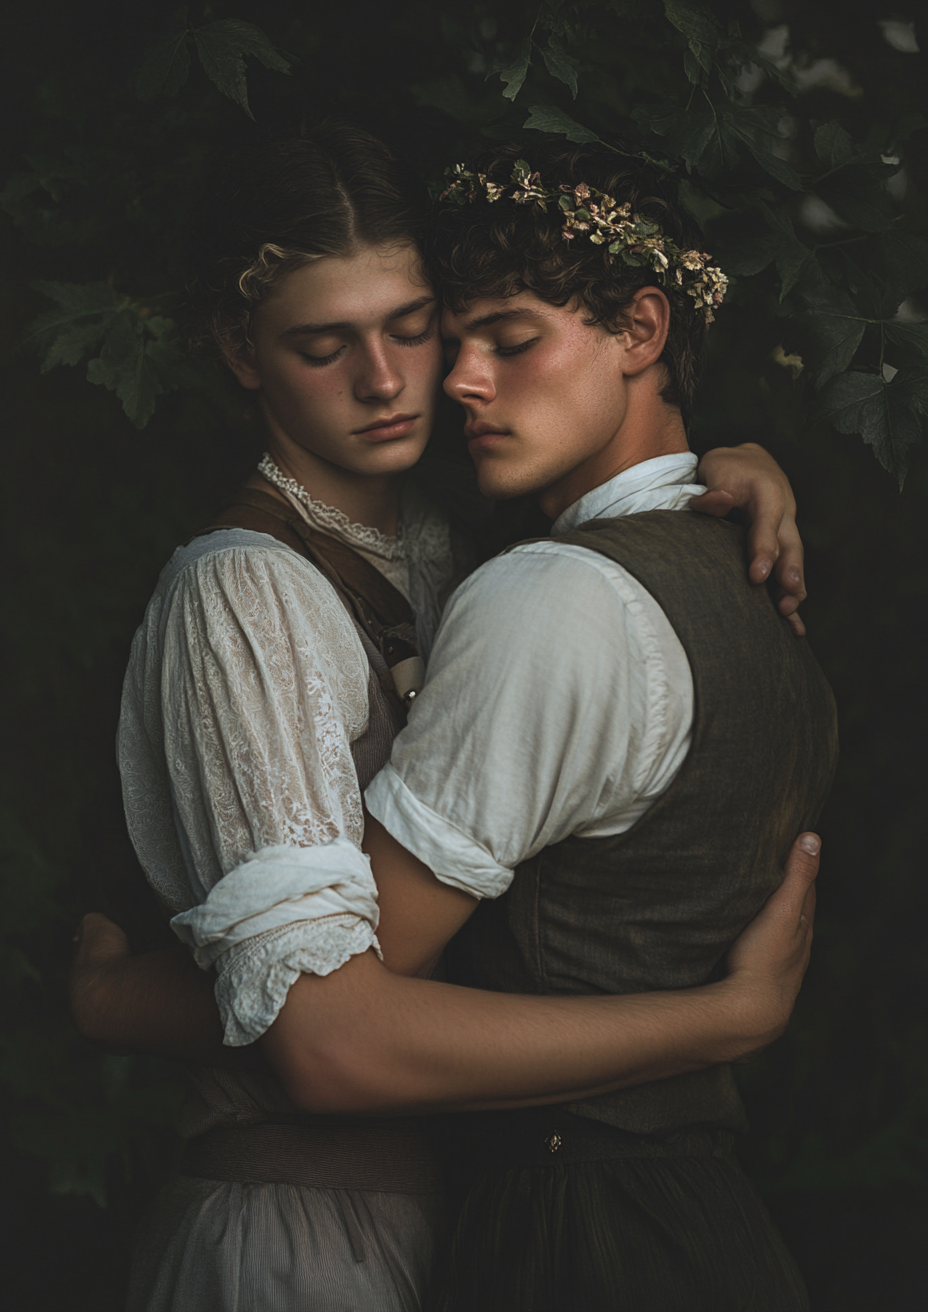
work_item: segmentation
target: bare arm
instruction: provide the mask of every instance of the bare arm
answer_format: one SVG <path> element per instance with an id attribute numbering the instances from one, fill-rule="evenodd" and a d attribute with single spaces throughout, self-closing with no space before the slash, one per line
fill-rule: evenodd
<path id="1" fill-rule="evenodd" d="M 723 1061 L 740 1059 L 774 1040 L 785 1027 L 808 960 L 817 856 L 805 853 L 797 842 L 790 855 L 785 883 L 733 948 L 728 979 L 699 989 L 622 997 L 554 998 L 491 994 L 394 974 L 367 952 L 327 977 L 302 976 L 289 991 L 287 1003 L 261 1045 L 296 1104 L 310 1111 L 452 1110 L 463 1107 L 511 1106 L 553 1101 L 650 1080 Z M 205 1020 L 205 992 L 196 1007 L 184 1005 L 191 981 L 168 971 L 164 953 L 159 967 L 160 997 L 143 985 L 146 958 L 113 957 L 87 964 L 100 922 L 88 926 L 78 960 L 75 1020 L 85 1036 L 152 1050 L 151 1038 L 164 1042 L 173 1015 L 184 1048 L 165 1055 L 187 1056 L 201 1026 L 203 1041 L 214 1045 L 219 1022 Z M 385 943 L 388 960 L 412 974 L 423 969 L 472 909 L 472 900 L 440 884 L 417 862 L 384 832 L 371 836 L 383 885 Z M 423 920 L 426 933 L 390 925 L 397 912 L 411 910 Z M 119 977 L 127 961 L 137 964 L 133 990 L 125 989 Z M 79 986 L 80 971 L 89 969 L 98 982 L 90 989 Z"/>
<path id="2" fill-rule="evenodd" d="M 698 465 L 698 477 L 707 487 L 707 493 L 690 501 L 691 509 L 723 517 L 735 509 L 743 510 L 748 520 L 749 576 L 755 584 L 764 583 L 772 574 L 780 612 L 790 623 L 797 636 L 805 635 L 805 628 L 796 611 L 806 596 L 803 547 L 796 524 L 796 503 L 788 479 L 772 457 L 756 443 L 745 443 L 733 448 L 716 448 L 705 455 Z"/>

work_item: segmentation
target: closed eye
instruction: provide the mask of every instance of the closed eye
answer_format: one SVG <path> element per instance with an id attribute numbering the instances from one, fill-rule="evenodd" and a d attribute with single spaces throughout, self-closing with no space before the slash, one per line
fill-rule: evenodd
<path id="1" fill-rule="evenodd" d="M 335 362 L 343 353 L 346 348 L 344 344 L 327 356 L 317 357 L 304 352 L 300 353 L 303 360 L 310 365 L 314 367 L 323 367 Z"/>
<path id="2" fill-rule="evenodd" d="M 397 334 L 390 334 L 396 342 L 404 346 L 417 346 L 423 344 L 431 339 L 434 334 L 434 324 L 430 324 L 424 331 L 414 336 L 405 336 Z"/>
<path id="3" fill-rule="evenodd" d="M 523 353 L 533 344 L 540 339 L 537 335 L 513 346 L 506 346 L 498 345 L 494 351 L 498 356 L 507 357 L 514 356 Z"/>

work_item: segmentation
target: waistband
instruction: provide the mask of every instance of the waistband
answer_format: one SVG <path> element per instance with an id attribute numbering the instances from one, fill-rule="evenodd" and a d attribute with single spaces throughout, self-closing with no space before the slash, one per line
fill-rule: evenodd
<path id="1" fill-rule="evenodd" d="M 451 1150 L 458 1159 L 479 1160 L 481 1167 L 503 1166 L 553 1167 L 569 1164 L 642 1158 L 727 1157 L 733 1153 L 735 1136 L 731 1131 L 713 1126 L 697 1125 L 659 1135 L 639 1135 L 556 1108 L 533 1108 L 507 1112 L 485 1113 L 460 1117 L 457 1131 L 451 1135 Z"/>
<path id="2" fill-rule="evenodd" d="M 444 1187 L 443 1162 L 429 1122 L 417 1119 L 387 1118 L 353 1122 L 262 1123 L 238 1127 L 219 1126 L 188 1142 L 181 1168 L 182 1174 L 209 1179 L 256 1183 L 283 1183 L 303 1186 L 412 1194 L 440 1192 Z"/>

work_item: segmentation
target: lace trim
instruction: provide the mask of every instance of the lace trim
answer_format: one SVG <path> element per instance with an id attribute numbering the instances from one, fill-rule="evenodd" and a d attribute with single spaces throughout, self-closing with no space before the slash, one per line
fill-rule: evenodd
<path id="1" fill-rule="evenodd" d="M 390 559 L 404 559 L 407 553 L 401 525 L 399 534 L 395 537 L 385 535 L 375 528 L 353 522 L 343 512 L 312 497 L 304 487 L 281 471 L 269 454 L 265 452 L 256 469 L 263 477 L 296 500 L 305 512 L 305 517 L 311 525 L 342 539 Z"/>
<path id="2" fill-rule="evenodd" d="M 344 915 L 286 925 L 233 946 L 218 959 L 215 993 L 224 1027 L 224 1043 L 229 1046 L 244 1046 L 257 1040 L 273 1023 L 285 1002 L 289 989 L 301 973 L 325 976 L 338 969 L 353 956 L 373 948 L 380 955 L 379 944 L 369 922 L 359 917 Z"/>

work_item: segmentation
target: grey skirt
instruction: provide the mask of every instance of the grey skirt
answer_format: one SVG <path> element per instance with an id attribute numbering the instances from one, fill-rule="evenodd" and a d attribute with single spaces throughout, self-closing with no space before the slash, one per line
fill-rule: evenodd
<path id="1" fill-rule="evenodd" d="M 312 1187 L 277 1183 L 244 1183 L 181 1175 L 165 1187 L 157 1197 L 139 1237 L 131 1270 L 127 1312 L 417 1312 L 424 1307 L 437 1253 L 445 1236 L 446 1202 L 441 1193 L 412 1194 Z"/>

